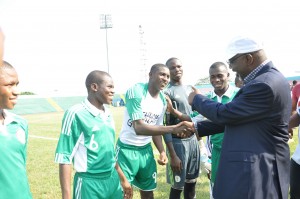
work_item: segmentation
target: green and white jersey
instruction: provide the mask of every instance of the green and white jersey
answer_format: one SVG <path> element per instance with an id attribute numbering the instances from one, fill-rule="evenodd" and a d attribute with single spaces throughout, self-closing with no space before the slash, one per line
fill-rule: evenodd
<path id="1" fill-rule="evenodd" d="M 133 127 L 132 121 L 137 120 L 143 119 L 146 124 L 151 125 L 162 125 L 163 123 L 164 114 L 166 110 L 166 101 L 163 93 L 161 91 L 158 98 L 153 98 L 148 91 L 148 83 L 139 83 L 128 89 L 125 96 L 126 102 L 126 108 L 124 112 L 124 118 L 122 127 L 121 132 L 119 138 L 121 142 L 127 144 L 137 146 L 143 146 L 151 142 L 153 136 L 147 136 L 137 135 Z"/>
<path id="2" fill-rule="evenodd" d="M 111 172 L 114 168 L 115 164 L 115 152 L 114 148 L 115 144 L 115 128 L 113 118 L 108 108 L 105 107 L 105 112 L 101 111 L 94 106 L 86 99 L 85 101 L 80 104 L 75 105 L 66 111 L 63 118 L 61 133 L 56 150 L 55 159 L 55 163 L 66 164 L 71 164 L 73 160 L 74 169 L 78 172 L 99 173 Z"/>
<path id="3" fill-rule="evenodd" d="M 31 199 L 32 197 L 30 191 L 28 180 L 26 172 L 27 147 L 28 135 L 28 126 L 27 121 L 20 117 L 12 113 L 8 112 L 4 110 L 4 117 L 5 115 L 4 125 L 0 124 L 0 166 L 0 198 L 15 199 Z"/>

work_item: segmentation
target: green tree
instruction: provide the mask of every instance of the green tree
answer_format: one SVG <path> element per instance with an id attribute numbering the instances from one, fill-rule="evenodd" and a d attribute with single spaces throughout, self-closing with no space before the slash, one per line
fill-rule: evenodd
<path id="1" fill-rule="evenodd" d="M 21 95 L 36 95 L 32 92 L 26 91 L 25 92 L 21 92 Z"/>
<path id="2" fill-rule="evenodd" d="M 202 78 L 198 80 L 197 81 L 195 85 L 196 86 L 205 84 L 209 84 L 210 82 L 210 78 L 209 77 L 205 77 L 203 78 Z"/>

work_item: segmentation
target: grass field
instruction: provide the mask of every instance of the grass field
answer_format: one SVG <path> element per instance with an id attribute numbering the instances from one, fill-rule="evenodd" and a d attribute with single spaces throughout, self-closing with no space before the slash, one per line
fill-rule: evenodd
<path id="1" fill-rule="evenodd" d="M 29 123 L 29 135 L 27 167 L 31 191 L 34 199 L 57 199 L 61 198 L 61 194 L 58 173 L 58 165 L 54 161 L 54 153 L 56 148 L 57 140 L 59 136 L 63 114 L 62 112 L 53 112 L 55 113 L 40 114 L 24 115 L 23 117 L 27 119 Z M 165 180 L 165 167 L 158 165 L 158 187 L 154 193 L 156 199 L 167 199 L 170 187 Z M 198 198 L 209 199 L 209 182 L 204 174 L 198 180 L 196 194 Z M 119 133 L 121 127 L 124 107 L 111 107 L 114 116 L 116 127 L 116 133 Z M 291 152 L 293 152 L 297 143 L 296 135 L 293 142 L 290 144 L 291 148 Z M 139 193 L 135 190 L 133 199 L 139 199 Z"/>

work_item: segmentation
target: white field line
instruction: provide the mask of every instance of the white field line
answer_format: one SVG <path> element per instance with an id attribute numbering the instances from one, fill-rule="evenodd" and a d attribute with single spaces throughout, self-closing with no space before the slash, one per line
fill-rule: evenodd
<path id="1" fill-rule="evenodd" d="M 31 135 L 29 135 L 29 137 L 34 138 L 42 139 L 49 140 L 53 140 L 57 141 L 59 139 L 57 138 L 53 138 L 41 136 Z M 153 148 L 153 151 L 155 155 L 158 155 L 159 153 L 157 149 L 155 148 Z"/>
<path id="2" fill-rule="evenodd" d="M 54 138 L 41 136 L 31 135 L 29 135 L 29 137 L 34 138 L 42 139 L 49 140 L 53 140 L 57 141 L 58 139 L 59 138 Z"/>

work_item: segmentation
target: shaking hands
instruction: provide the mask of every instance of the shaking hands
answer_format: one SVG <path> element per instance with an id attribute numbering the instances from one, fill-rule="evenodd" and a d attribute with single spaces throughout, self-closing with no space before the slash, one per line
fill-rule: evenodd
<path id="1" fill-rule="evenodd" d="M 183 121 L 179 123 L 178 123 L 174 129 L 175 130 L 171 133 L 174 134 L 179 137 L 184 138 L 189 137 L 194 133 L 196 132 L 196 128 L 195 130 L 193 122 L 187 121 Z"/>

